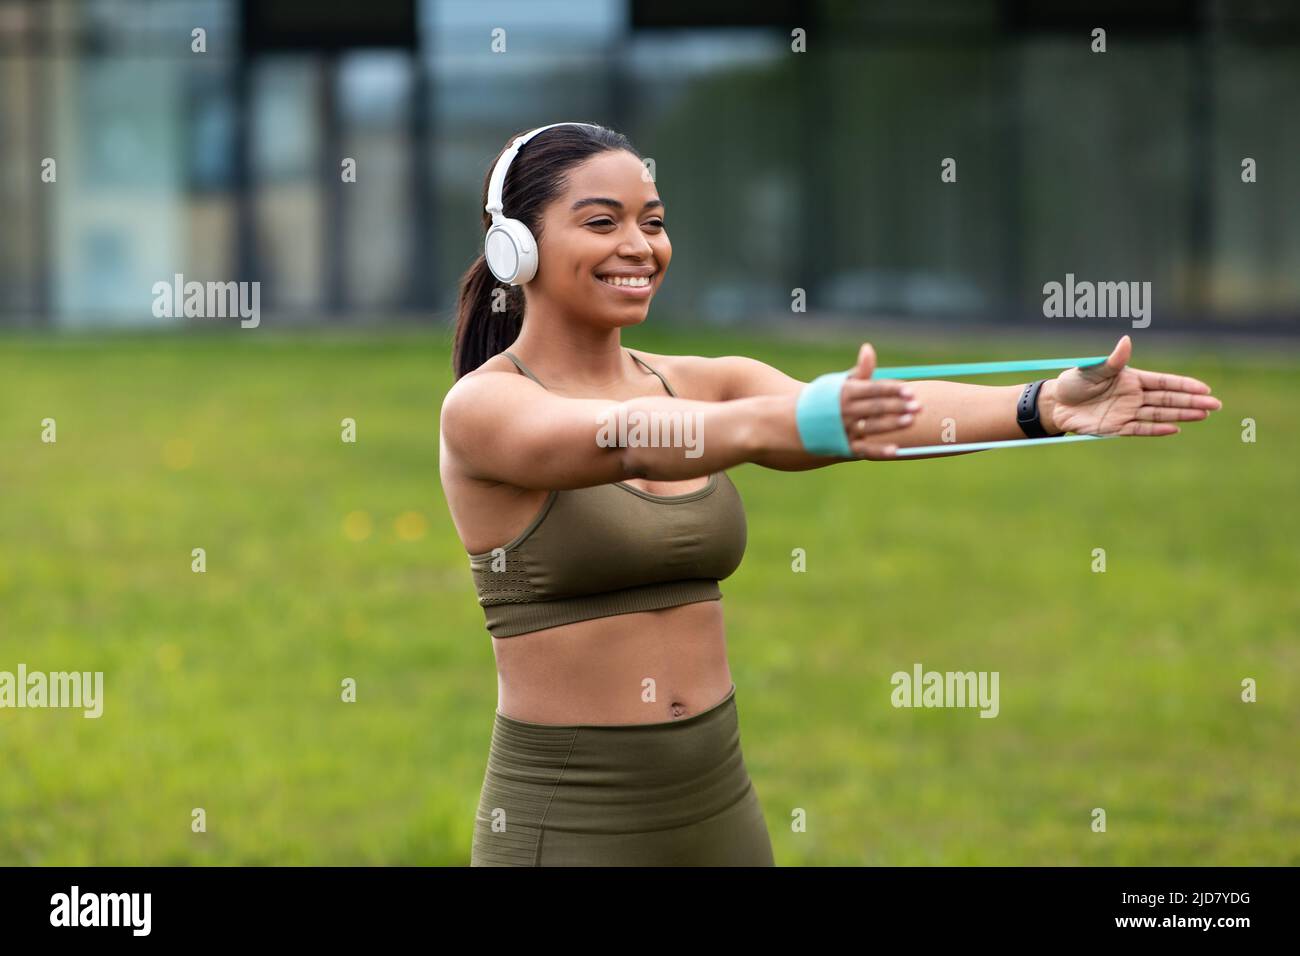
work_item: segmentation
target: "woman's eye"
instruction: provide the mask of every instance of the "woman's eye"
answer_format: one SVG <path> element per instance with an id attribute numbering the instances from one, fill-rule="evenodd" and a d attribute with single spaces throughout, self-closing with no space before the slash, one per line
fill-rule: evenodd
<path id="1" fill-rule="evenodd" d="M 617 224 L 608 218 L 594 220 L 587 223 L 590 226 L 613 226 Z M 655 219 L 646 221 L 645 225 L 655 226 L 659 228 L 664 228 L 665 224 L 663 220 L 659 219 Z"/>

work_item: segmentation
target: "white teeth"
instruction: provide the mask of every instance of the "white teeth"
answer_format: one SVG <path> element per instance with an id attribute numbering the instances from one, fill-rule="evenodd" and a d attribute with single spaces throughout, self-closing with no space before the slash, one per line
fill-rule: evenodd
<path id="1" fill-rule="evenodd" d="M 645 276 L 635 277 L 605 276 L 603 277 L 597 277 L 602 281 L 612 285 L 634 287 L 644 287 L 650 284 L 650 278 Z"/>

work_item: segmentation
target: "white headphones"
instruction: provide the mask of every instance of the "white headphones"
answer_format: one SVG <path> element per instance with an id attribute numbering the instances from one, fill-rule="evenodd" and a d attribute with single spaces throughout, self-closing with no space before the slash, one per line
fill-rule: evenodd
<path id="1" fill-rule="evenodd" d="M 598 130 L 593 124 L 564 122 L 547 125 L 533 130 L 517 138 L 498 160 L 489 182 L 488 199 L 485 209 L 493 218 L 484 242 L 484 256 L 490 270 L 497 279 L 512 285 L 521 285 L 531 280 L 536 274 L 538 262 L 537 244 L 529 229 L 519 220 L 504 217 L 502 195 L 506 173 L 513 159 L 527 142 L 543 131 L 561 125 L 589 126 Z"/>

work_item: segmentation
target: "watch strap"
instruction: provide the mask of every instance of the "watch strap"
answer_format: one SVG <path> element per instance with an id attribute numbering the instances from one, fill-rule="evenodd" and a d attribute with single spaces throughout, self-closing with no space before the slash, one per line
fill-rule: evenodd
<path id="1" fill-rule="evenodd" d="M 1038 396 L 1046 379 L 1041 379 L 1025 386 L 1020 396 L 1017 407 L 1017 423 L 1028 438 L 1041 438 L 1048 437 L 1048 433 L 1041 423 L 1038 405 Z"/>

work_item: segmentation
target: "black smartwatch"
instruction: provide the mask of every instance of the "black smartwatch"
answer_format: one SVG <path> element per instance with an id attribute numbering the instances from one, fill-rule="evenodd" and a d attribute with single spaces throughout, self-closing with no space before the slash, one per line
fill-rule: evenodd
<path id="1" fill-rule="evenodd" d="M 1040 421 L 1038 405 L 1038 396 L 1042 386 L 1048 379 L 1042 379 L 1026 385 L 1020 396 L 1017 407 L 1017 423 L 1028 438 L 1039 438 L 1050 437 Z"/>

